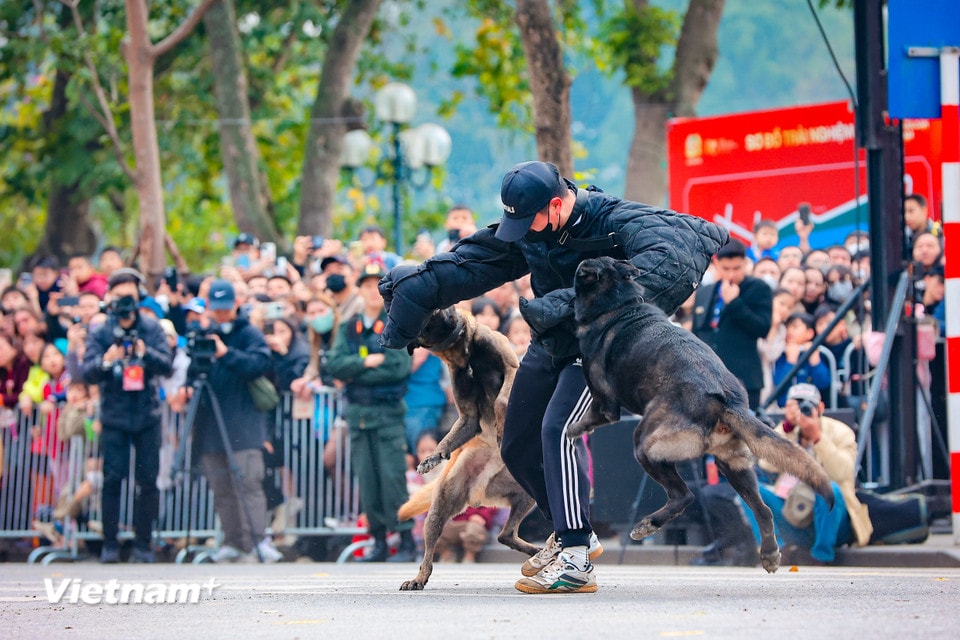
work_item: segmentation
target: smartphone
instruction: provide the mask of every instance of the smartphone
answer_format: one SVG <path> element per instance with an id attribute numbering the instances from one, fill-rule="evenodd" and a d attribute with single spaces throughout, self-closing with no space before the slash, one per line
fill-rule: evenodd
<path id="1" fill-rule="evenodd" d="M 79 302 L 79 296 L 63 296 L 58 302 L 59 307 L 71 307 L 76 306 Z"/>
<path id="2" fill-rule="evenodd" d="M 265 304 L 264 317 L 268 320 L 274 320 L 284 318 L 285 306 L 283 302 L 270 302 Z"/>
<path id="3" fill-rule="evenodd" d="M 274 332 L 275 320 L 265 320 L 263 327 L 263 331 L 264 335 L 272 335 Z"/>
<path id="4" fill-rule="evenodd" d="M 311 246 L 312 250 L 316 250 L 321 248 L 323 244 L 324 240 L 323 236 L 319 235 L 313 235 L 311 238 Z"/>
<path id="5" fill-rule="evenodd" d="M 235 261 L 233 255 L 230 255 L 221 257 L 221 268 L 235 268 Z"/>
<path id="6" fill-rule="evenodd" d="M 287 276 L 287 258 L 283 256 L 279 256 L 276 261 L 277 274 Z"/>
<path id="7" fill-rule="evenodd" d="M 362 242 L 358 241 L 351 241 L 349 244 L 349 253 L 354 259 L 359 260 L 363 257 L 363 246 Z"/>
<path id="8" fill-rule="evenodd" d="M 277 258 L 276 247 L 275 243 L 264 242 L 261 246 L 261 257 L 265 259 L 271 263 L 275 263 Z"/>
<path id="9" fill-rule="evenodd" d="M 802 222 L 805 226 L 810 224 L 811 209 L 811 205 L 807 202 L 802 202 L 798 204 L 798 211 L 799 217 Z"/>
<path id="10" fill-rule="evenodd" d="M 33 281 L 32 273 L 26 272 L 20 273 L 20 286 L 24 286 L 23 287 L 31 285 Z"/>
<path id="11" fill-rule="evenodd" d="M 237 256 L 236 263 L 236 267 L 243 269 L 249 269 L 250 265 L 250 260 L 249 255 L 244 253 Z"/>
<path id="12" fill-rule="evenodd" d="M 163 272 L 162 278 L 165 281 L 172 291 L 176 291 L 178 284 L 178 273 L 175 267 L 166 267 Z"/>

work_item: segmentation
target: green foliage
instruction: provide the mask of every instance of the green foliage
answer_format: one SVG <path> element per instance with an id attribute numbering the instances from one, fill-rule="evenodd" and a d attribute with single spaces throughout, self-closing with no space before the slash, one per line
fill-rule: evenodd
<path id="1" fill-rule="evenodd" d="M 672 70 L 662 63 L 663 55 L 675 47 L 679 33 L 681 18 L 680 13 L 651 5 L 638 10 L 630 3 L 625 3 L 624 9 L 603 21 L 599 28 L 596 40 L 598 44 L 597 50 L 600 55 L 598 66 L 607 73 L 624 72 L 626 85 L 640 89 L 646 96 L 664 96 L 672 81 Z"/>
<path id="2" fill-rule="evenodd" d="M 464 44 L 456 46 L 456 57 L 451 74 L 456 78 L 472 77 L 476 79 L 475 90 L 486 100 L 490 113 L 496 114 L 498 124 L 505 128 L 531 130 L 531 93 L 526 71 L 526 63 L 522 44 L 512 19 L 512 14 L 503 3 L 487 1 L 471 3 L 471 9 L 483 15 L 476 30 L 474 44 Z M 448 102 L 443 108 L 448 112 L 453 110 L 454 105 Z"/>

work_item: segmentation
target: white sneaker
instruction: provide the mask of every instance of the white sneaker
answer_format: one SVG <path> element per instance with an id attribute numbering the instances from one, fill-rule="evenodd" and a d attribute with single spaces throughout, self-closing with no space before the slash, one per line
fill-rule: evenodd
<path id="1" fill-rule="evenodd" d="M 229 545 L 223 545 L 208 557 L 213 563 L 229 563 L 236 562 L 243 555 L 241 551 Z"/>
<path id="2" fill-rule="evenodd" d="M 284 559 L 283 555 L 275 546 L 273 542 L 269 537 L 265 537 L 257 544 L 257 549 L 264 563 L 275 563 Z M 252 555 L 256 557 L 258 553 L 254 552 Z"/>
<path id="3" fill-rule="evenodd" d="M 544 548 L 537 553 L 526 560 L 521 568 L 522 575 L 529 577 L 537 575 L 540 571 L 553 562 L 562 550 L 560 544 L 556 541 L 555 534 L 551 533 L 545 543 Z M 603 547 L 595 533 L 591 532 L 587 550 L 588 556 L 591 561 L 599 557 L 603 552 Z"/>
<path id="4" fill-rule="evenodd" d="M 597 585 L 594 573 L 594 566 L 589 560 L 585 560 L 585 566 L 579 567 L 570 555 L 562 551 L 553 561 L 534 576 L 521 578 L 515 585 L 516 589 L 524 593 L 535 594 L 570 593 L 592 593 L 597 591 Z"/>

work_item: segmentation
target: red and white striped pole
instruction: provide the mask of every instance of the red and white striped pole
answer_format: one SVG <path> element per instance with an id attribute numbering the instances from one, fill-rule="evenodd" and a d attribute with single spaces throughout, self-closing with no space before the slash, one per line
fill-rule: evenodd
<path id="1" fill-rule="evenodd" d="M 947 389 L 947 402 L 948 438 L 951 454 L 952 527 L 955 544 L 960 545 L 960 248 L 960 158 L 960 51 L 960 47 L 943 47 L 940 52 L 941 106 L 943 144 L 942 183 L 942 217 L 945 264 L 945 298 Z"/>

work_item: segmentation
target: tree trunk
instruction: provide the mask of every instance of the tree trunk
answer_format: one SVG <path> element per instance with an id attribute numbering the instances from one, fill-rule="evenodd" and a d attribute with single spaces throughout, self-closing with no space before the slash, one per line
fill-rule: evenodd
<path id="1" fill-rule="evenodd" d="M 137 179 L 135 183 L 140 207 L 140 230 L 142 241 L 140 246 L 141 268 L 150 281 L 161 275 L 166 263 L 165 250 L 163 240 L 166 226 L 158 143 L 156 131 L 153 91 L 153 76 L 155 60 L 147 27 L 148 11 L 145 0 L 126 0 L 126 15 L 129 40 L 125 50 L 128 73 L 131 124 Z"/>
<path id="2" fill-rule="evenodd" d="M 663 203 L 667 187 L 665 161 L 666 148 L 665 141 L 665 130 L 666 122 L 670 115 L 670 106 L 662 102 L 651 101 L 637 87 L 631 90 L 634 103 L 634 133 L 629 152 L 624 197 L 630 200 L 657 205 Z"/>
<path id="3" fill-rule="evenodd" d="M 690 0 L 677 45 L 670 89 L 662 95 L 650 96 L 637 89 L 632 90 L 635 113 L 635 132 L 628 159 L 625 198 L 653 204 L 665 203 L 667 187 L 666 172 L 666 122 L 671 117 L 693 117 L 696 113 L 696 106 L 706 87 L 718 56 L 717 34 L 725 0 Z M 636 0 L 637 8 L 647 5 L 646 1 Z"/>
<path id="4" fill-rule="evenodd" d="M 696 107 L 708 83 L 719 54 L 717 32 L 726 0 L 691 0 L 683 24 L 678 42 L 674 66 L 674 74 L 671 94 L 673 99 L 673 112 L 676 117 L 694 117 Z"/>
<path id="5" fill-rule="evenodd" d="M 221 154 L 227 178 L 234 218 L 241 231 L 252 233 L 263 241 L 285 244 L 269 212 L 269 194 L 267 185 L 260 177 L 260 155 L 252 132 L 247 80 L 242 58 L 239 34 L 237 30 L 234 0 L 218 0 L 208 9 L 203 18 L 210 47 L 212 72 L 214 76 L 219 123 Z"/>
<path id="6" fill-rule="evenodd" d="M 563 53 L 553 21 L 549 4 L 546 0 L 517 0 L 515 18 L 520 30 L 527 63 L 533 100 L 533 113 L 539 160 L 556 163 L 562 175 L 569 177 L 573 175 L 573 163 L 571 143 L 571 131 L 572 119 L 570 103 L 570 92 L 571 80 L 564 67 Z"/>
<path id="7" fill-rule="evenodd" d="M 361 48 L 369 32 L 381 0 L 352 0 L 346 7 L 332 35 L 322 66 L 316 99 L 311 109 L 311 121 L 305 149 L 298 229 L 298 235 L 320 234 L 329 237 L 333 232 L 332 217 L 334 200 L 339 174 L 339 161 L 343 144 L 343 138 L 348 129 L 345 118 L 356 112 L 350 99 L 350 89 Z"/>
<path id="8" fill-rule="evenodd" d="M 79 191 L 79 181 L 69 184 L 51 184 L 51 191 L 48 198 L 44 236 L 39 243 L 37 254 L 55 255 L 63 262 L 71 256 L 80 253 L 91 255 L 96 248 L 96 237 L 89 221 L 89 198 L 81 198 Z M 48 141 L 52 141 L 56 135 L 55 130 L 60 124 L 60 120 L 66 115 L 68 103 L 65 90 L 71 76 L 64 71 L 57 69 L 50 106 L 43 116 L 44 135 Z"/>

